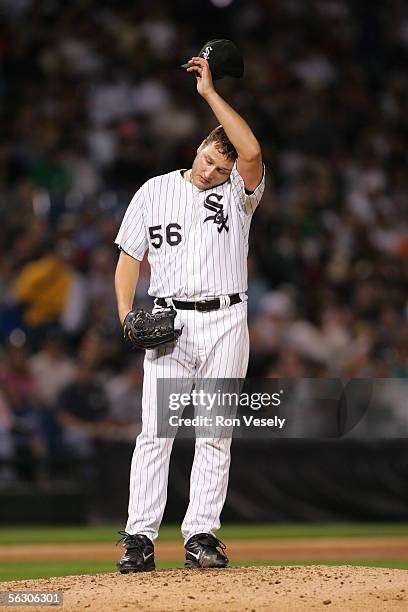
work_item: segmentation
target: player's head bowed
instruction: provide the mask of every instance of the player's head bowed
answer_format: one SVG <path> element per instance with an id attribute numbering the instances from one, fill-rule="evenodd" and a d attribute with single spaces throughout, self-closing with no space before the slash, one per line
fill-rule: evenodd
<path id="1" fill-rule="evenodd" d="M 201 189 L 207 189 L 212 188 L 228 180 L 230 174 L 237 156 L 237 152 L 225 132 L 222 126 L 218 126 L 205 138 L 197 150 L 197 154 L 192 165 L 191 180 L 195 186 Z"/>

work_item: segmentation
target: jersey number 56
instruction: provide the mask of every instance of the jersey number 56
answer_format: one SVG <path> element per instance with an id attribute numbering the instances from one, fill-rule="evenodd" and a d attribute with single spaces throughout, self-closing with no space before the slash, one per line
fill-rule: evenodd
<path id="1" fill-rule="evenodd" d="M 176 230 L 181 230 L 181 226 L 176 223 L 169 223 L 165 229 L 165 235 L 167 243 L 171 246 L 176 246 L 181 242 L 182 238 L 181 233 Z M 163 243 L 163 236 L 161 232 L 162 228 L 162 225 L 158 225 L 149 227 L 149 233 L 152 245 L 157 249 L 161 247 Z"/>

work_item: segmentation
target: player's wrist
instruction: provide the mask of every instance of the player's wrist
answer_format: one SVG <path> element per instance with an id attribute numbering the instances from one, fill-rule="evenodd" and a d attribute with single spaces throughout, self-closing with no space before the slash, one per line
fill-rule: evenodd
<path id="1" fill-rule="evenodd" d="M 119 312 L 119 317 L 122 327 L 127 316 L 132 309 L 131 307 L 125 307 L 127 308 L 120 309 Z"/>
<path id="2" fill-rule="evenodd" d="M 219 95 L 216 90 L 212 87 L 211 88 L 207 90 L 201 94 L 204 99 L 210 104 L 211 104 L 211 101 L 216 99 Z"/>

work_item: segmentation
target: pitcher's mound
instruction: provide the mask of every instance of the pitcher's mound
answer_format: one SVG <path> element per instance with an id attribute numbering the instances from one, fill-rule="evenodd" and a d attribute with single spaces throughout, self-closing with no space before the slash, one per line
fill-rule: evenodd
<path id="1" fill-rule="evenodd" d="M 348 566 L 330 567 L 326 566 L 231 567 L 223 570 L 164 570 L 148 573 L 123 575 L 116 573 L 62 577 L 2 583 L 1 590 L 27 590 L 64 591 L 64 599 L 63 612 L 74 611 L 82 612 L 87 611 L 107 612 L 140 610 L 160 612 L 225 611 L 266 611 L 293 612 L 314 610 L 359 611 L 408 611 L 408 571 Z M 30 606 L 30 611 L 51 609 Z M 16 611 L 26 612 L 28 608 L 12 607 Z"/>

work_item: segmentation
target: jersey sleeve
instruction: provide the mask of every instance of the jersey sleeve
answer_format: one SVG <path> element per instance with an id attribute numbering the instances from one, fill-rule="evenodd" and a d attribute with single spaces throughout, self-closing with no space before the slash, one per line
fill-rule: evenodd
<path id="1" fill-rule="evenodd" d="M 253 192 L 246 192 L 244 181 L 239 173 L 237 167 L 237 162 L 235 162 L 231 172 L 230 178 L 234 195 L 237 200 L 241 212 L 247 215 L 252 215 L 259 203 L 263 194 L 265 187 L 265 167 L 263 163 L 263 172 L 261 180 L 259 184 Z"/>
<path id="2" fill-rule="evenodd" d="M 127 209 L 116 237 L 115 242 L 122 250 L 137 260 L 142 261 L 145 253 L 148 247 L 148 243 L 143 213 L 145 206 L 145 196 L 143 187 L 136 192 Z"/>

